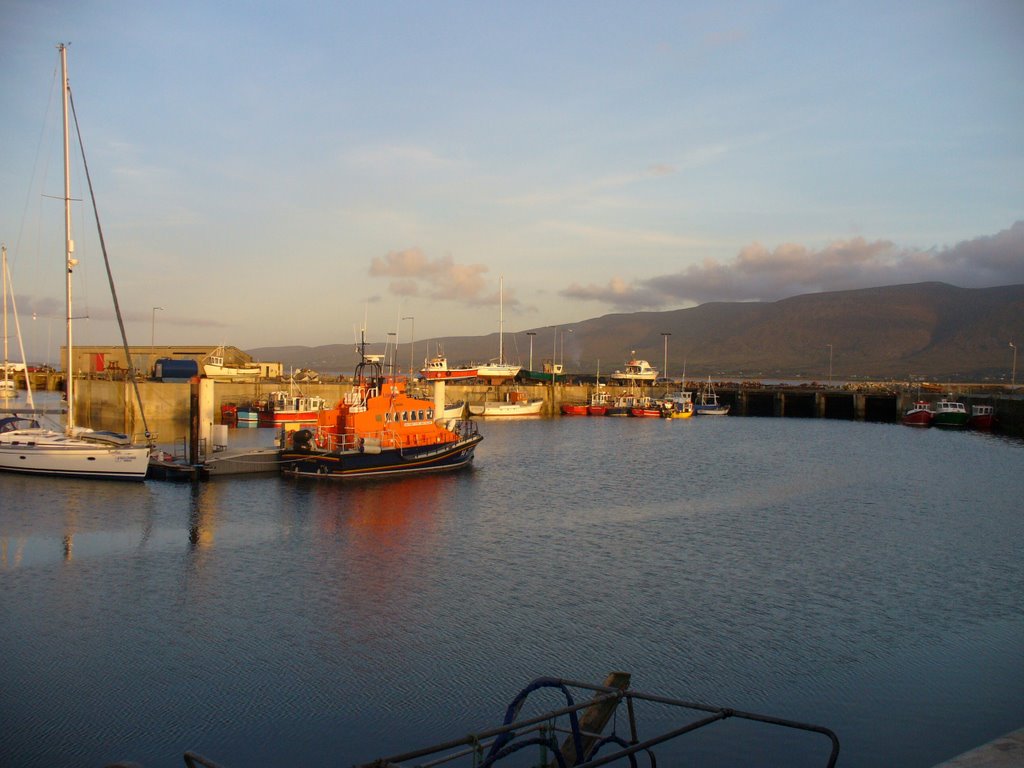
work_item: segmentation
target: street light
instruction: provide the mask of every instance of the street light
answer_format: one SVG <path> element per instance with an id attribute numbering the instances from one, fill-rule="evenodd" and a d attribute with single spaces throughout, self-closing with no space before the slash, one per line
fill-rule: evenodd
<path id="1" fill-rule="evenodd" d="M 153 307 L 152 310 L 151 337 L 151 347 L 155 347 L 155 316 L 157 311 L 163 311 L 163 307 Z"/>
<path id="2" fill-rule="evenodd" d="M 410 358 L 409 376 L 411 381 L 414 375 L 414 354 L 415 332 L 414 316 L 407 316 L 400 319 L 404 320 L 408 320 L 412 321 L 411 324 Z"/>
<path id="3" fill-rule="evenodd" d="M 533 371 L 533 337 L 536 336 L 536 332 L 525 332 L 530 338 L 530 348 L 529 369 L 532 374 Z"/>
<path id="4" fill-rule="evenodd" d="M 668 337 L 673 334 L 669 332 L 660 332 L 664 340 L 664 361 L 663 374 L 664 378 L 668 378 L 667 351 L 667 345 Z"/>
<path id="5" fill-rule="evenodd" d="M 1016 359 L 1017 353 L 1017 349 L 1014 343 L 1010 341 L 1009 345 L 1013 350 L 1013 359 L 1011 377 L 1011 388 L 1015 388 Z"/>
<path id="6" fill-rule="evenodd" d="M 829 368 L 828 381 L 830 388 L 832 384 L 832 377 L 833 345 L 831 344 L 827 344 L 829 351 Z"/>

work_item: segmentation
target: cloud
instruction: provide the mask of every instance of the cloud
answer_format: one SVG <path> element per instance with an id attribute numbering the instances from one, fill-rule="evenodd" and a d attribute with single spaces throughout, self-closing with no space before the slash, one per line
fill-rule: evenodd
<path id="1" fill-rule="evenodd" d="M 618 277 L 613 277 L 606 286 L 573 284 L 558 293 L 563 296 L 571 299 L 597 301 L 611 305 L 616 308 L 626 311 L 630 311 L 659 306 L 665 302 L 665 296 L 659 291 L 650 289 L 636 284 L 630 284 Z"/>
<path id="2" fill-rule="evenodd" d="M 969 288 L 1024 283 L 1024 220 L 994 235 L 980 237 L 945 248 L 922 250 L 902 248 L 887 240 L 866 241 L 863 237 L 834 242 L 816 250 L 797 243 L 785 243 L 770 249 L 757 242 L 744 247 L 730 263 L 706 259 L 679 272 L 628 282 L 616 276 L 605 286 L 570 286 L 559 293 L 568 298 L 601 301 L 623 311 L 716 301 L 776 300 L 799 294 L 854 289 L 908 283 L 938 281 Z"/>
<path id="3" fill-rule="evenodd" d="M 491 286 L 484 276 L 490 269 L 483 264 L 457 264 L 449 255 L 431 261 L 418 247 L 386 254 L 372 259 L 369 271 L 370 276 L 391 278 L 389 289 L 392 294 L 403 296 L 422 296 L 436 300 L 453 300 L 473 304 L 491 304 L 498 302 L 497 289 L 491 294 L 483 293 Z M 513 306 L 515 301 L 506 295 L 505 303 Z"/>

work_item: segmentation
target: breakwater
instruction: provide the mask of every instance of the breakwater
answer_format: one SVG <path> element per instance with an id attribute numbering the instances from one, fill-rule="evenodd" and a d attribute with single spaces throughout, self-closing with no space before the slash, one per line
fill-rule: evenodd
<path id="1" fill-rule="evenodd" d="M 818 418 L 889 423 L 898 422 L 903 412 L 919 399 L 937 400 L 948 394 L 968 405 L 983 404 L 995 406 L 999 432 L 1024 438 L 1024 398 L 1020 395 L 978 385 L 948 385 L 923 393 L 919 387 L 901 387 L 879 383 L 839 387 L 823 385 L 789 386 L 723 382 L 714 386 L 721 401 L 730 405 L 730 415 L 790 418 Z M 127 382 L 84 378 L 76 387 L 76 409 L 84 426 L 142 433 L 142 418 Z M 190 385 L 186 382 L 139 382 L 147 424 L 160 434 L 177 433 L 181 425 L 187 427 L 190 416 Z M 557 416 L 562 403 L 586 401 L 595 388 L 593 384 L 536 384 L 518 386 L 528 397 L 545 399 L 544 415 Z M 257 383 L 213 382 L 214 420 L 218 420 L 222 404 L 246 404 L 265 397 L 273 390 L 287 388 L 283 383 L 266 381 Z M 502 394 L 509 387 L 491 387 L 484 384 L 453 385 L 446 384 L 448 401 L 480 402 Z M 303 384 L 302 393 L 320 396 L 334 403 L 352 388 L 348 382 Z M 678 385 L 645 387 L 644 392 L 658 397 L 678 389 Z M 630 393 L 630 387 L 602 386 L 611 396 Z M 687 390 L 698 392 L 702 383 L 688 381 Z"/>

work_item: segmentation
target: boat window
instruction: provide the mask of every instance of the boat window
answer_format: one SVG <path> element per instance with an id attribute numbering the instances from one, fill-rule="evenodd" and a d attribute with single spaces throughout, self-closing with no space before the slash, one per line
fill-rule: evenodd
<path id="1" fill-rule="evenodd" d="M 423 421 L 425 417 L 425 413 L 422 409 L 418 411 L 418 420 Z"/>
<path id="2" fill-rule="evenodd" d="M 427 419 L 429 420 L 433 420 L 433 413 L 432 409 L 428 409 L 426 413 L 427 415 Z"/>

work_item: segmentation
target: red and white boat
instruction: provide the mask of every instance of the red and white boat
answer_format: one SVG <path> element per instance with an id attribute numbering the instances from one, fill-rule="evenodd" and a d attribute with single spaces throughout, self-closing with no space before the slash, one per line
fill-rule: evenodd
<path id="1" fill-rule="evenodd" d="M 425 379 L 432 381 L 445 381 L 471 379 L 477 376 L 478 370 L 476 366 L 463 366 L 457 367 L 449 366 L 447 358 L 439 354 L 425 361 L 424 367 L 420 372 Z"/>
<path id="2" fill-rule="evenodd" d="M 560 407 L 561 413 L 564 415 L 588 415 L 588 408 L 587 404 L 581 403 L 563 403 Z"/>
<path id="3" fill-rule="evenodd" d="M 598 389 L 591 394 L 590 400 L 587 406 L 587 414 L 591 416 L 603 416 L 607 414 L 608 402 L 608 395 L 601 387 L 604 385 L 598 384 Z"/>
<path id="4" fill-rule="evenodd" d="M 916 401 L 911 408 L 906 411 L 902 418 L 903 425 L 922 427 L 930 427 L 935 415 L 930 403 L 927 401 Z"/>
<path id="5" fill-rule="evenodd" d="M 968 420 L 968 428 L 981 431 L 987 431 L 993 429 L 995 418 L 994 407 L 990 405 L 972 405 L 971 414 Z"/>
<path id="6" fill-rule="evenodd" d="M 656 401 L 648 398 L 638 398 L 636 402 L 630 409 L 629 415 L 635 417 L 662 417 L 662 411 L 661 405 Z"/>
<path id="7" fill-rule="evenodd" d="M 329 406 L 321 396 L 313 396 L 295 395 L 285 391 L 275 391 L 270 394 L 268 398 L 259 409 L 258 420 L 258 426 L 262 428 L 275 427 L 287 424 L 298 424 L 313 425 L 317 424 L 320 412 Z"/>

